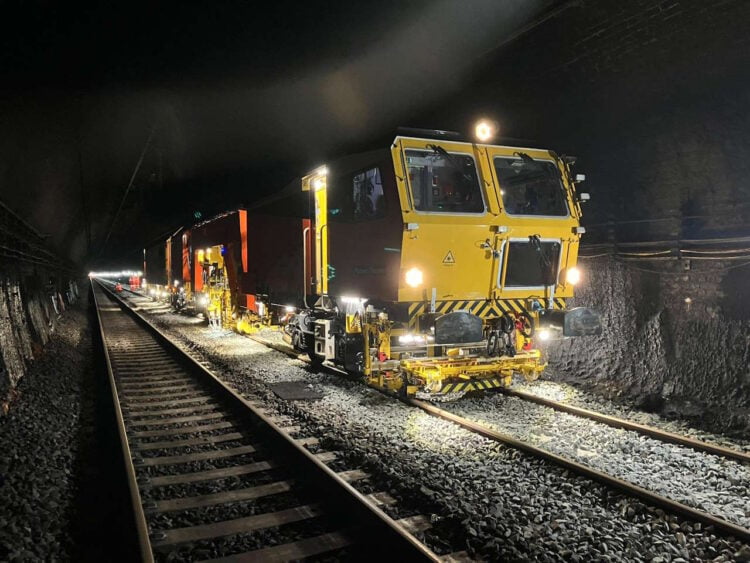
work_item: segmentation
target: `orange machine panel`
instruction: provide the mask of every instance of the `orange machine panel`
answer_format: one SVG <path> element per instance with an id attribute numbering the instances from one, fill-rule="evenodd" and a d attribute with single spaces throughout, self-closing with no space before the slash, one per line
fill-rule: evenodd
<path id="1" fill-rule="evenodd" d="M 196 259 L 194 262 L 195 269 L 194 282 L 194 291 L 198 292 L 202 291 L 203 287 L 203 267 L 201 263 Z"/>
<path id="2" fill-rule="evenodd" d="M 239 212 L 239 224 L 241 241 L 242 273 L 248 273 L 248 248 L 247 211 L 242 208 Z"/>
<path id="3" fill-rule="evenodd" d="M 189 233 L 185 232 L 182 236 L 182 267 L 183 283 L 187 283 L 191 280 L 190 261 L 190 249 L 189 242 L 190 240 Z"/>

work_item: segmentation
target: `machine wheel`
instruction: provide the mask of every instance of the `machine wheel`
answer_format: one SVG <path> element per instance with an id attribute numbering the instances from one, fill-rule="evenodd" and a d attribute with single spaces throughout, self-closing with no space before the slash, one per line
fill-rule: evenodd
<path id="1" fill-rule="evenodd" d="M 499 350 L 499 337 L 498 332 L 493 330 L 489 333 L 487 341 L 487 357 L 493 357 L 497 355 Z"/>
<path id="2" fill-rule="evenodd" d="M 510 316 L 505 315 L 501 317 L 500 316 L 498 326 L 500 331 L 506 334 L 510 334 L 514 330 L 515 324 L 513 320 Z"/>

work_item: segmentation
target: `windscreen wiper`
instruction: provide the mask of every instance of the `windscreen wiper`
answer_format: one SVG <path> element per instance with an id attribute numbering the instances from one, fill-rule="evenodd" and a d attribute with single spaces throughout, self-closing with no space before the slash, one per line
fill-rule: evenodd
<path id="1" fill-rule="evenodd" d="M 555 173 L 555 169 L 544 166 L 538 161 L 526 153 L 518 151 L 513 153 L 514 155 L 519 157 L 525 165 L 527 164 L 532 166 L 534 171 L 540 172 L 542 177 L 546 177 L 552 180 L 559 180 Z M 565 191 L 564 187 L 560 183 L 560 187 L 564 193 Z M 537 176 L 532 176 L 533 178 Z"/>
<path id="2" fill-rule="evenodd" d="M 442 157 L 448 161 L 452 168 L 460 173 L 465 180 L 471 183 L 474 183 L 474 178 L 467 174 L 463 169 L 462 165 L 449 153 L 442 147 L 434 144 L 428 145 L 429 150 L 430 149 L 436 154 Z"/>
<path id="3" fill-rule="evenodd" d="M 518 151 L 513 153 L 515 155 L 513 156 L 518 156 L 524 163 L 525 164 L 529 164 L 535 167 L 538 167 L 538 163 L 531 156 L 526 153 Z"/>

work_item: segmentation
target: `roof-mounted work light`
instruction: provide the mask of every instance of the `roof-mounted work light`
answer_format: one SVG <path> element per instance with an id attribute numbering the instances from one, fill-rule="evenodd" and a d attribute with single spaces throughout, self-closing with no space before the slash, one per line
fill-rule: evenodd
<path id="1" fill-rule="evenodd" d="M 484 143 L 491 141 L 495 137 L 497 130 L 496 124 L 486 119 L 482 119 L 476 123 L 474 133 L 475 133 L 475 137 L 479 142 Z"/>

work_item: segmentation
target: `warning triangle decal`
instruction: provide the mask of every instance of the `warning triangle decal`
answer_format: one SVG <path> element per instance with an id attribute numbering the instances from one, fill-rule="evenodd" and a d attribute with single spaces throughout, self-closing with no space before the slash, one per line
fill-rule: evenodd
<path id="1" fill-rule="evenodd" d="M 455 258 L 452 252 L 452 251 L 449 250 L 442 262 L 444 264 L 455 264 Z"/>

